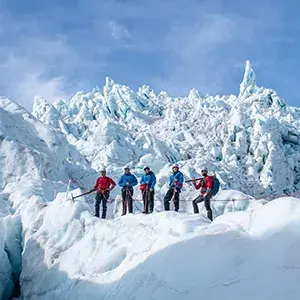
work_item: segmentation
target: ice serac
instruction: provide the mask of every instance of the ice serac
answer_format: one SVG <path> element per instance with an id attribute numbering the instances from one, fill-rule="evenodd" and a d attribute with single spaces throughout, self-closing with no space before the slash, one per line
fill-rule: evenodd
<path id="1" fill-rule="evenodd" d="M 242 83 L 240 85 L 240 92 L 239 97 L 246 97 L 255 93 L 257 89 L 256 82 L 256 76 L 254 71 L 249 60 L 247 60 L 246 63 L 244 75 Z"/>
<path id="2" fill-rule="evenodd" d="M 63 133 L 68 134 L 68 130 L 66 125 L 62 120 L 60 113 L 58 111 L 53 105 L 42 98 L 38 96 L 36 96 L 34 102 L 32 115 L 36 117 L 38 120 L 42 122 L 50 125 L 57 129 L 61 130 Z M 59 102 L 57 103 L 61 103 L 63 102 Z"/>
<path id="3" fill-rule="evenodd" d="M 249 61 L 247 61 L 239 95 L 211 96 L 204 97 L 196 89 L 192 89 L 187 97 L 171 97 L 164 91 L 156 93 L 148 86 L 144 85 L 135 92 L 126 86 L 118 84 L 107 77 L 103 90 L 97 88 L 90 92 L 79 91 L 69 101 L 54 103 L 57 112 L 49 114 L 47 109 L 39 119 L 48 124 L 57 127 L 56 122 L 63 122 L 67 140 L 81 152 L 97 171 L 100 166 L 110 167 L 116 176 L 125 163 L 135 167 L 134 171 L 139 175 L 144 162 L 150 163 L 160 179 L 159 184 L 163 194 L 166 187 L 166 168 L 178 160 L 186 172 L 186 177 L 198 176 L 203 164 L 216 172 L 224 184 L 224 188 L 232 188 L 257 197 L 273 194 L 278 195 L 298 193 L 300 189 L 299 153 L 300 149 L 300 109 L 288 106 L 272 89 L 257 86 L 255 74 Z"/>
<path id="4" fill-rule="evenodd" d="M 192 89 L 189 94 L 188 98 L 192 100 L 197 99 L 206 98 L 196 89 Z"/>
<path id="5" fill-rule="evenodd" d="M 0 135 L 1 139 L 0 150 L 0 163 L 2 167 L 0 173 L 0 189 L 5 187 L 10 182 L 14 182 L 21 179 L 24 176 L 29 176 L 33 178 L 46 178 L 57 181 L 60 180 L 68 180 L 75 170 L 84 172 L 85 168 L 89 170 L 89 165 L 83 156 L 71 145 L 67 141 L 66 135 L 50 126 L 38 120 L 24 109 L 15 103 L 8 99 L 4 98 L 0 100 Z M 39 108 L 51 109 L 43 100 Z"/>

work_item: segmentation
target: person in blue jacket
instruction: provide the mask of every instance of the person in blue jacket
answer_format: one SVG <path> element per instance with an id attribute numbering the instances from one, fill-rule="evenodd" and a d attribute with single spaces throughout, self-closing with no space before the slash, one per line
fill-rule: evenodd
<path id="1" fill-rule="evenodd" d="M 143 213 L 148 214 L 149 212 L 152 213 L 154 208 L 154 190 L 156 182 L 156 177 L 154 173 L 150 170 L 150 167 L 146 166 L 144 168 L 145 173 L 142 177 L 140 181 L 140 189 L 142 192 L 142 196 L 144 204 L 144 209 Z"/>
<path id="2" fill-rule="evenodd" d="M 171 175 L 169 181 L 169 189 L 164 198 L 164 207 L 166 211 L 170 211 L 170 201 L 173 200 L 175 211 L 178 212 L 179 208 L 179 195 L 183 186 L 184 177 L 182 173 L 179 170 L 179 165 L 175 164 L 172 168 L 173 173 Z"/>
<path id="3" fill-rule="evenodd" d="M 133 212 L 133 187 L 137 185 L 138 183 L 137 179 L 134 175 L 130 173 L 130 169 L 129 167 L 125 167 L 124 169 L 124 173 L 121 177 L 118 183 L 118 184 L 121 188 L 122 202 L 123 206 L 123 210 L 122 215 L 125 215 L 127 210 L 127 203 L 128 205 L 128 212 L 131 213 Z"/>

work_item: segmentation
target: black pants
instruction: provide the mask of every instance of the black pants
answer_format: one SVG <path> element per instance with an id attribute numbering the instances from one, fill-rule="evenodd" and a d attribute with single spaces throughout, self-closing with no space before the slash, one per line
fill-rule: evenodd
<path id="1" fill-rule="evenodd" d="M 123 208 L 122 215 L 125 215 L 127 211 L 127 205 L 128 207 L 128 212 L 131 213 L 133 212 L 133 190 L 123 190 L 122 193 L 122 200 Z"/>
<path id="2" fill-rule="evenodd" d="M 207 210 L 207 216 L 212 222 L 212 210 L 210 204 L 210 199 L 212 198 L 211 194 L 206 195 L 205 197 L 201 195 L 197 197 L 197 198 L 192 201 L 193 205 L 194 213 L 199 213 L 198 204 L 204 201 L 206 210 Z"/>
<path id="3" fill-rule="evenodd" d="M 142 192 L 142 196 L 144 205 L 144 212 L 147 213 L 152 213 L 154 208 L 154 191 L 155 190 L 151 191 L 148 189 L 147 189 Z"/>
<path id="4" fill-rule="evenodd" d="M 102 218 L 106 218 L 107 206 L 107 201 L 109 197 L 110 194 L 109 191 L 104 191 L 106 192 L 102 193 L 98 191 L 95 198 L 96 199 L 95 206 L 95 216 L 98 217 L 99 217 L 99 211 L 101 200 L 102 202 Z"/>
<path id="5" fill-rule="evenodd" d="M 170 189 L 169 189 L 164 198 L 164 207 L 166 211 L 169 211 L 170 209 L 170 202 L 173 197 L 174 208 L 175 206 L 175 211 L 178 212 L 179 208 L 179 193 L 180 193 L 177 189 L 174 196 L 174 189 L 172 188 Z"/>

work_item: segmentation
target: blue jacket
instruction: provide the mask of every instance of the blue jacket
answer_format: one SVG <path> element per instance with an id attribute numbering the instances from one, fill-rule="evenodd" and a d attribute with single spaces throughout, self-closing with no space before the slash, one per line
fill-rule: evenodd
<path id="1" fill-rule="evenodd" d="M 148 184 L 148 188 L 150 189 L 154 189 L 156 182 L 156 177 L 154 173 L 152 172 L 147 173 L 149 174 L 144 174 L 141 179 L 140 182 L 140 184 Z"/>
<path id="2" fill-rule="evenodd" d="M 118 183 L 118 185 L 124 189 L 126 186 L 127 181 L 129 184 L 129 189 L 132 190 L 133 190 L 133 186 L 137 185 L 138 183 L 137 179 L 133 174 L 129 173 L 130 174 L 126 174 L 122 175 Z"/>
<path id="3" fill-rule="evenodd" d="M 183 174 L 179 171 L 175 173 L 174 173 L 170 176 L 169 183 L 169 187 L 175 187 L 180 190 L 183 186 L 184 179 Z M 176 179 L 178 181 L 173 181 Z"/>

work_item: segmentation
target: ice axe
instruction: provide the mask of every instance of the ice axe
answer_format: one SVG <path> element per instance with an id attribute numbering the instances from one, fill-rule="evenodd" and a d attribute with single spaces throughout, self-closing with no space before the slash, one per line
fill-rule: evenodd
<path id="1" fill-rule="evenodd" d="M 73 202 L 76 198 L 77 198 L 81 197 L 85 195 L 87 195 L 95 191 L 88 191 L 88 192 L 78 195 L 74 197 L 73 196 L 71 192 L 71 198 Z"/>
<path id="2" fill-rule="evenodd" d="M 204 178 L 197 178 L 190 180 L 186 180 L 185 183 L 193 182 L 194 181 L 201 180 Z"/>

